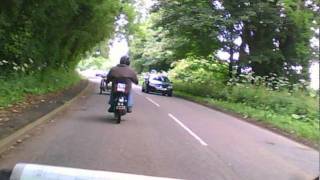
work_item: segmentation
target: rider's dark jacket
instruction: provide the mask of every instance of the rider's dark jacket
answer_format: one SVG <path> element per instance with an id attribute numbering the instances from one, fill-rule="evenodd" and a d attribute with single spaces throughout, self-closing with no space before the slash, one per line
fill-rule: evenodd
<path id="1" fill-rule="evenodd" d="M 108 74 L 107 77 L 107 83 L 112 82 L 112 90 L 114 90 L 115 86 L 118 82 L 123 82 L 123 80 L 126 84 L 126 93 L 130 92 L 132 87 L 132 83 L 138 84 L 138 79 L 137 75 L 134 70 L 129 67 L 128 65 L 122 64 L 118 64 L 118 65 L 112 68 L 111 69 Z"/>

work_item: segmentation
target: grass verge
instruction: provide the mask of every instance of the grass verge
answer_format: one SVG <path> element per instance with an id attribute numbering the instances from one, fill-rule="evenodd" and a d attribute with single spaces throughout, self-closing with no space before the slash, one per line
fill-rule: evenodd
<path id="1" fill-rule="evenodd" d="M 25 76 L 17 75 L 13 75 L 9 77 L 4 78 L 0 78 L 0 107 L 5 108 L 3 107 L 8 107 L 13 104 L 23 101 L 27 95 L 40 95 L 48 93 L 53 92 L 67 88 L 73 85 L 81 80 L 79 74 L 74 71 L 54 70 L 49 70 L 44 73 L 37 73 L 30 75 L 23 75 Z"/>
<path id="2" fill-rule="evenodd" d="M 240 115 L 245 119 L 253 119 L 257 122 L 265 124 L 278 129 L 284 134 L 299 140 L 314 147 L 319 147 L 319 124 L 306 122 L 293 119 L 290 115 L 282 115 L 271 111 L 267 111 L 253 108 L 244 104 L 218 100 L 211 98 L 202 97 L 196 96 L 186 93 L 179 91 L 175 91 L 175 95 L 186 99 L 190 100 L 213 107 L 216 107 L 220 109 Z"/>

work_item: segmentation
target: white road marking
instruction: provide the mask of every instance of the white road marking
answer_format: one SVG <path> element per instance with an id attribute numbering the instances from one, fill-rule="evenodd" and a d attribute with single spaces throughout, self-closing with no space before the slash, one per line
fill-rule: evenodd
<path id="1" fill-rule="evenodd" d="M 145 98 L 149 101 L 150 101 L 150 102 L 158 107 L 159 107 L 161 106 L 150 98 L 148 97 Z"/>
<path id="2" fill-rule="evenodd" d="M 170 118 L 171 118 L 177 123 L 184 129 L 192 136 L 197 140 L 199 141 L 201 145 L 206 146 L 207 146 L 209 145 L 205 142 L 190 129 L 180 121 L 174 116 L 173 115 L 169 113 L 170 114 L 168 114 Z"/>

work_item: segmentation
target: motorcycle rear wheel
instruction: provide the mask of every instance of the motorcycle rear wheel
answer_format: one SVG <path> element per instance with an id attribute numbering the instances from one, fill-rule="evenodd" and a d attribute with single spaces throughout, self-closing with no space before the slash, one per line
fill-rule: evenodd
<path id="1" fill-rule="evenodd" d="M 117 124 L 120 124 L 121 120 L 121 115 L 117 113 L 114 115 L 116 116 Z"/>

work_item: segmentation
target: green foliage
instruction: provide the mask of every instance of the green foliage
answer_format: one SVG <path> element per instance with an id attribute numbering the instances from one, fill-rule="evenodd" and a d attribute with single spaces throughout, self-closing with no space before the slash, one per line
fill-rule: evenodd
<path id="1" fill-rule="evenodd" d="M 270 76 L 261 77 L 250 74 L 244 74 L 239 77 L 228 80 L 227 73 L 227 64 L 214 60 L 208 60 L 204 58 L 189 57 L 174 64 L 174 68 L 169 73 L 174 83 L 174 88 L 177 94 L 200 102 L 204 102 L 236 112 L 241 114 L 245 117 L 251 117 L 266 122 L 287 132 L 292 133 L 300 137 L 304 137 L 316 142 L 319 137 L 318 130 L 319 132 L 319 96 L 306 89 L 306 84 L 302 81 L 289 87 L 289 80 L 282 77 L 278 77 L 274 74 Z"/>
<path id="2" fill-rule="evenodd" d="M 313 90 L 309 89 L 310 84 L 309 82 L 302 79 L 298 80 L 300 81 L 294 84 L 290 83 L 289 79 L 285 77 L 279 77 L 275 74 L 272 73 L 267 76 L 262 76 L 264 77 L 254 75 L 254 73 L 250 72 L 252 73 L 242 74 L 237 77 L 230 78 L 227 84 L 227 85 L 232 86 L 252 86 L 250 85 L 266 87 L 265 88 L 265 89 L 272 90 L 283 91 L 287 91 L 291 93 L 294 92 L 299 91 L 304 92 L 302 91 L 306 90 L 305 93 L 313 92 L 311 91 Z"/>
<path id="3" fill-rule="evenodd" d="M 309 80 L 309 67 L 312 53 L 317 54 L 310 46 L 310 40 L 314 34 L 311 28 L 316 28 L 319 23 L 319 18 L 316 18 L 316 12 L 319 7 L 315 1 L 308 1 L 308 2 L 292 0 L 279 1 L 233 0 L 223 1 L 215 0 L 211 1 L 177 0 L 167 0 L 163 1 L 159 1 L 152 14 L 146 23 L 136 24 L 142 28 L 133 33 L 133 38 L 130 44 L 136 67 L 140 71 L 151 69 L 162 69 L 166 70 L 170 68 L 170 63 L 184 59 L 190 56 L 200 56 L 205 57 L 213 54 L 221 49 L 231 54 L 229 61 L 229 75 L 232 76 L 233 69 L 237 68 L 237 75 L 240 75 L 244 69 L 251 69 L 256 75 L 263 76 L 267 76 L 272 73 L 289 79 L 290 83 L 297 83 L 300 79 Z M 241 38 L 241 45 L 235 43 L 236 38 Z M 240 54 L 238 62 L 235 57 L 236 52 Z M 297 68 L 303 69 L 298 72 Z"/>
<path id="4" fill-rule="evenodd" d="M 223 85 L 227 80 L 228 79 L 227 74 L 227 64 L 223 62 L 220 62 L 214 59 L 208 60 L 208 58 L 187 57 L 189 58 L 187 58 L 179 61 L 173 64 L 174 68 L 170 71 L 170 76 L 174 79 L 178 79 L 183 82 L 187 82 L 191 84 L 200 84 L 212 86 Z"/>
<path id="5" fill-rule="evenodd" d="M 211 101 L 235 111 L 273 124 L 290 132 L 295 131 L 299 136 L 315 138 L 318 127 L 318 95 L 308 89 L 309 76 L 308 68 L 310 63 L 312 50 L 309 42 L 313 35 L 311 27 L 316 28 L 320 21 L 316 16 L 319 5 L 314 0 L 308 1 L 286 0 L 282 1 L 272 0 L 267 1 L 247 0 L 210 1 L 178 0 L 160 0 L 147 22 L 138 24 L 139 28 L 134 32 L 130 45 L 135 67 L 141 72 L 151 69 L 164 70 L 171 69 L 169 73 L 174 82 L 175 89 L 206 101 Z M 232 54 L 229 59 L 229 64 L 218 61 L 213 58 L 202 58 L 212 55 L 220 49 Z M 237 38 L 241 39 L 240 46 L 234 42 Z M 239 61 L 234 58 L 236 53 L 239 53 Z M 297 68 L 303 69 L 299 72 Z"/>
<path id="6" fill-rule="evenodd" d="M 164 70 L 168 70 L 172 62 L 174 62 L 173 53 L 170 47 L 174 44 L 173 40 L 166 37 L 166 32 L 161 28 L 152 28 L 153 20 L 159 18 L 156 14 L 151 17 L 151 21 L 148 21 L 140 25 L 138 30 L 134 33 L 133 38 L 130 42 L 130 52 L 132 56 L 133 61 L 133 65 L 138 72 L 147 71 L 151 69 Z"/>
<path id="7" fill-rule="evenodd" d="M 314 21 L 315 17 L 315 9 L 308 7 L 304 1 L 291 0 L 279 1 L 261 1 L 249 0 L 243 1 L 232 0 L 223 2 L 227 16 L 226 17 L 229 21 L 234 22 L 235 25 L 240 24 L 242 28 L 236 34 L 241 37 L 242 43 L 239 48 L 240 56 L 240 67 L 251 67 L 253 71 L 258 75 L 263 76 L 273 73 L 289 78 L 291 82 L 296 82 L 301 78 L 308 80 L 309 76 L 308 71 L 311 55 L 311 49 L 309 41 L 312 37 L 311 29 L 312 23 L 319 24 L 319 21 Z M 302 72 L 298 73 L 294 68 L 298 66 L 302 67 Z M 233 26 L 232 31 L 238 27 Z M 315 3 L 313 0 L 308 3 Z M 248 48 L 249 52 L 245 49 Z"/>
<path id="8" fill-rule="evenodd" d="M 9 105 L 24 100 L 25 96 L 30 94 L 35 95 L 44 94 L 50 92 L 54 92 L 68 87 L 80 81 L 80 77 L 76 72 L 72 71 L 58 70 L 49 69 L 44 72 L 39 72 L 25 76 L 17 73 L 9 77 L 4 78 L 0 78 L 0 107 L 5 107 Z"/>
<path id="9" fill-rule="evenodd" d="M 210 2 L 201 0 L 196 2 L 188 0 L 189 1 L 159 1 L 160 10 L 150 15 L 148 21 L 138 24 L 139 28 L 133 33 L 133 37 L 130 43 L 131 53 L 133 57 L 135 67 L 139 71 L 144 71 L 152 69 L 163 70 L 168 70 L 173 62 L 187 57 L 191 55 L 198 56 L 208 56 L 214 51 L 218 49 L 218 41 L 217 37 L 218 33 L 217 28 L 212 27 L 219 18 L 211 9 Z"/>
<path id="10" fill-rule="evenodd" d="M 29 67 L 26 71 L 26 73 L 54 68 L 74 69 L 77 64 L 85 52 L 93 48 L 99 42 L 112 37 L 114 30 L 114 25 L 115 17 L 120 13 L 120 5 L 119 1 L 105 0 L 104 1 L 96 0 L 87 1 L 83 0 L 58 0 L 36 1 L 24 1 L 10 0 L 10 1 L 0 1 L 0 60 L 4 60 L 11 63 L 0 64 L 0 71 L 2 76 L 7 75 L 16 71 L 15 67 L 22 67 L 25 63 Z"/>
<path id="11" fill-rule="evenodd" d="M 165 1 L 159 1 L 159 5 L 161 8 L 160 12 L 161 18 L 156 21 L 156 26 L 160 27 L 159 26 L 168 31 L 167 37 L 176 41 L 176 46 L 172 49 L 176 55 L 178 59 L 184 58 L 188 55 L 203 56 L 207 56 L 219 48 L 217 36 L 218 36 L 218 29 L 217 22 L 221 20 L 220 16 L 217 12 L 212 10 L 212 6 L 210 5 L 210 1 L 204 0 L 196 0 L 198 1 L 190 0 L 167 0 Z"/>
<path id="12" fill-rule="evenodd" d="M 311 97 L 302 93 L 296 92 L 292 94 L 285 91 L 273 91 L 265 89 L 263 86 L 241 86 L 225 87 L 221 85 L 217 85 L 213 86 L 209 84 L 204 84 L 197 82 L 193 82 L 192 84 L 175 79 L 174 81 L 175 89 L 179 91 L 185 92 L 196 96 L 207 97 L 234 103 L 244 104 L 253 108 L 267 111 L 271 110 L 272 112 L 277 113 L 283 115 L 287 115 L 295 119 L 308 122 L 318 123 L 318 112 L 319 106 L 317 102 L 319 98 L 318 96 L 314 97 Z"/>
<path id="13" fill-rule="evenodd" d="M 86 58 L 80 61 L 77 67 L 78 68 L 82 71 L 85 70 L 89 69 L 100 70 L 106 70 L 112 67 L 113 66 L 111 61 L 108 60 L 108 59 L 101 56 L 94 57 L 92 56 L 87 58 Z"/>
<path id="14" fill-rule="evenodd" d="M 210 97 L 215 99 L 220 100 L 236 103 L 245 104 L 253 108 L 269 111 L 267 110 L 271 110 L 274 112 L 279 114 L 292 116 L 293 118 L 309 122 L 318 122 L 318 111 L 317 98 L 307 97 L 309 96 L 301 95 L 293 96 L 287 93 L 283 92 L 266 91 L 262 88 L 248 88 L 240 87 L 226 88 L 222 88 L 222 86 L 217 86 L 213 87 L 209 85 L 200 84 L 194 83 L 192 84 L 175 80 L 175 88 L 179 91 L 186 92 L 193 95 L 205 97 Z"/>
<path id="15" fill-rule="evenodd" d="M 176 90 L 189 93 L 197 96 L 210 97 L 225 99 L 228 97 L 228 92 L 224 89 L 226 81 L 228 80 L 227 64 L 213 59 L 212 60 L 208 60 L 204 58 L 189 57 L 189 58 L 179 61 L 174 64 L 174 68 L 169 72 L 170 77 L 174 80 L 175 91 Z M 220 93 L 213 93 L 218 92 Z"/>
<path id="16" fill-rule="evenodd" d="M 308 69 L 310 64 L 311 53 L 310 40 L 313 34 L 312 35 L 311 27 L 313 26 L 312 21 L 319 26 L 319 21 L 315 21 L 315 15 L 312 9 L 306 7 L 303 2 L 299 1 L 286 0 L 284 3 L 284 7 L 286 16 L 282 19 L 280 36 L 279 40 L 280 44 L 279 47 L 286 61 L 289 70 L 294 76 L 290 78 L 296 81 L 299 78 L 309 79 L 309 73 Z M 301 75 L 295 73 L 290 67 L 291 65 L 295 66 L 299 65 L 303 67 Z"/>
<path id="17" fill-rule="evenodd" d="M 304 117 L 306 121 L 313 120 L 317 120 L 317 111 L 316 98 L 309 97 L 304 95 L 295 94 L 294 96 L 286 92 L 281 92 L 266 90 L 260 87 L 249 87 L 237 86 L 230 88 L 229 95 L 227 99 L 228 101 L 236 103 L 241 103 L 259 109 L 269 111 L 267 110 L 271 110 L 276 113 L 286 115 L 300 115 L 302 120 Z"/>
<path id="18" fill-rule="evenodd" d="M 301 138 L 305 138 L 319 145 L 319 125 L 318 121 L 309 121 L 307 122 L 300 119 L 293 118 L 292 116 L 286 114 L 282 114 L 275 112 L 271 110 L 266 110 L 253 107 L 244 103 L 238 103 L 210 98 L 197 96 L 179 91 L 178 90 L 175 94 L 182 97 L 202 103 L 205 103 L 213 106 L 222 108 L 226 110 L 240 114 L 246 118 L 253 118 L 258 121 L 261 121 L 279 129 L 283 131 Z"/>

